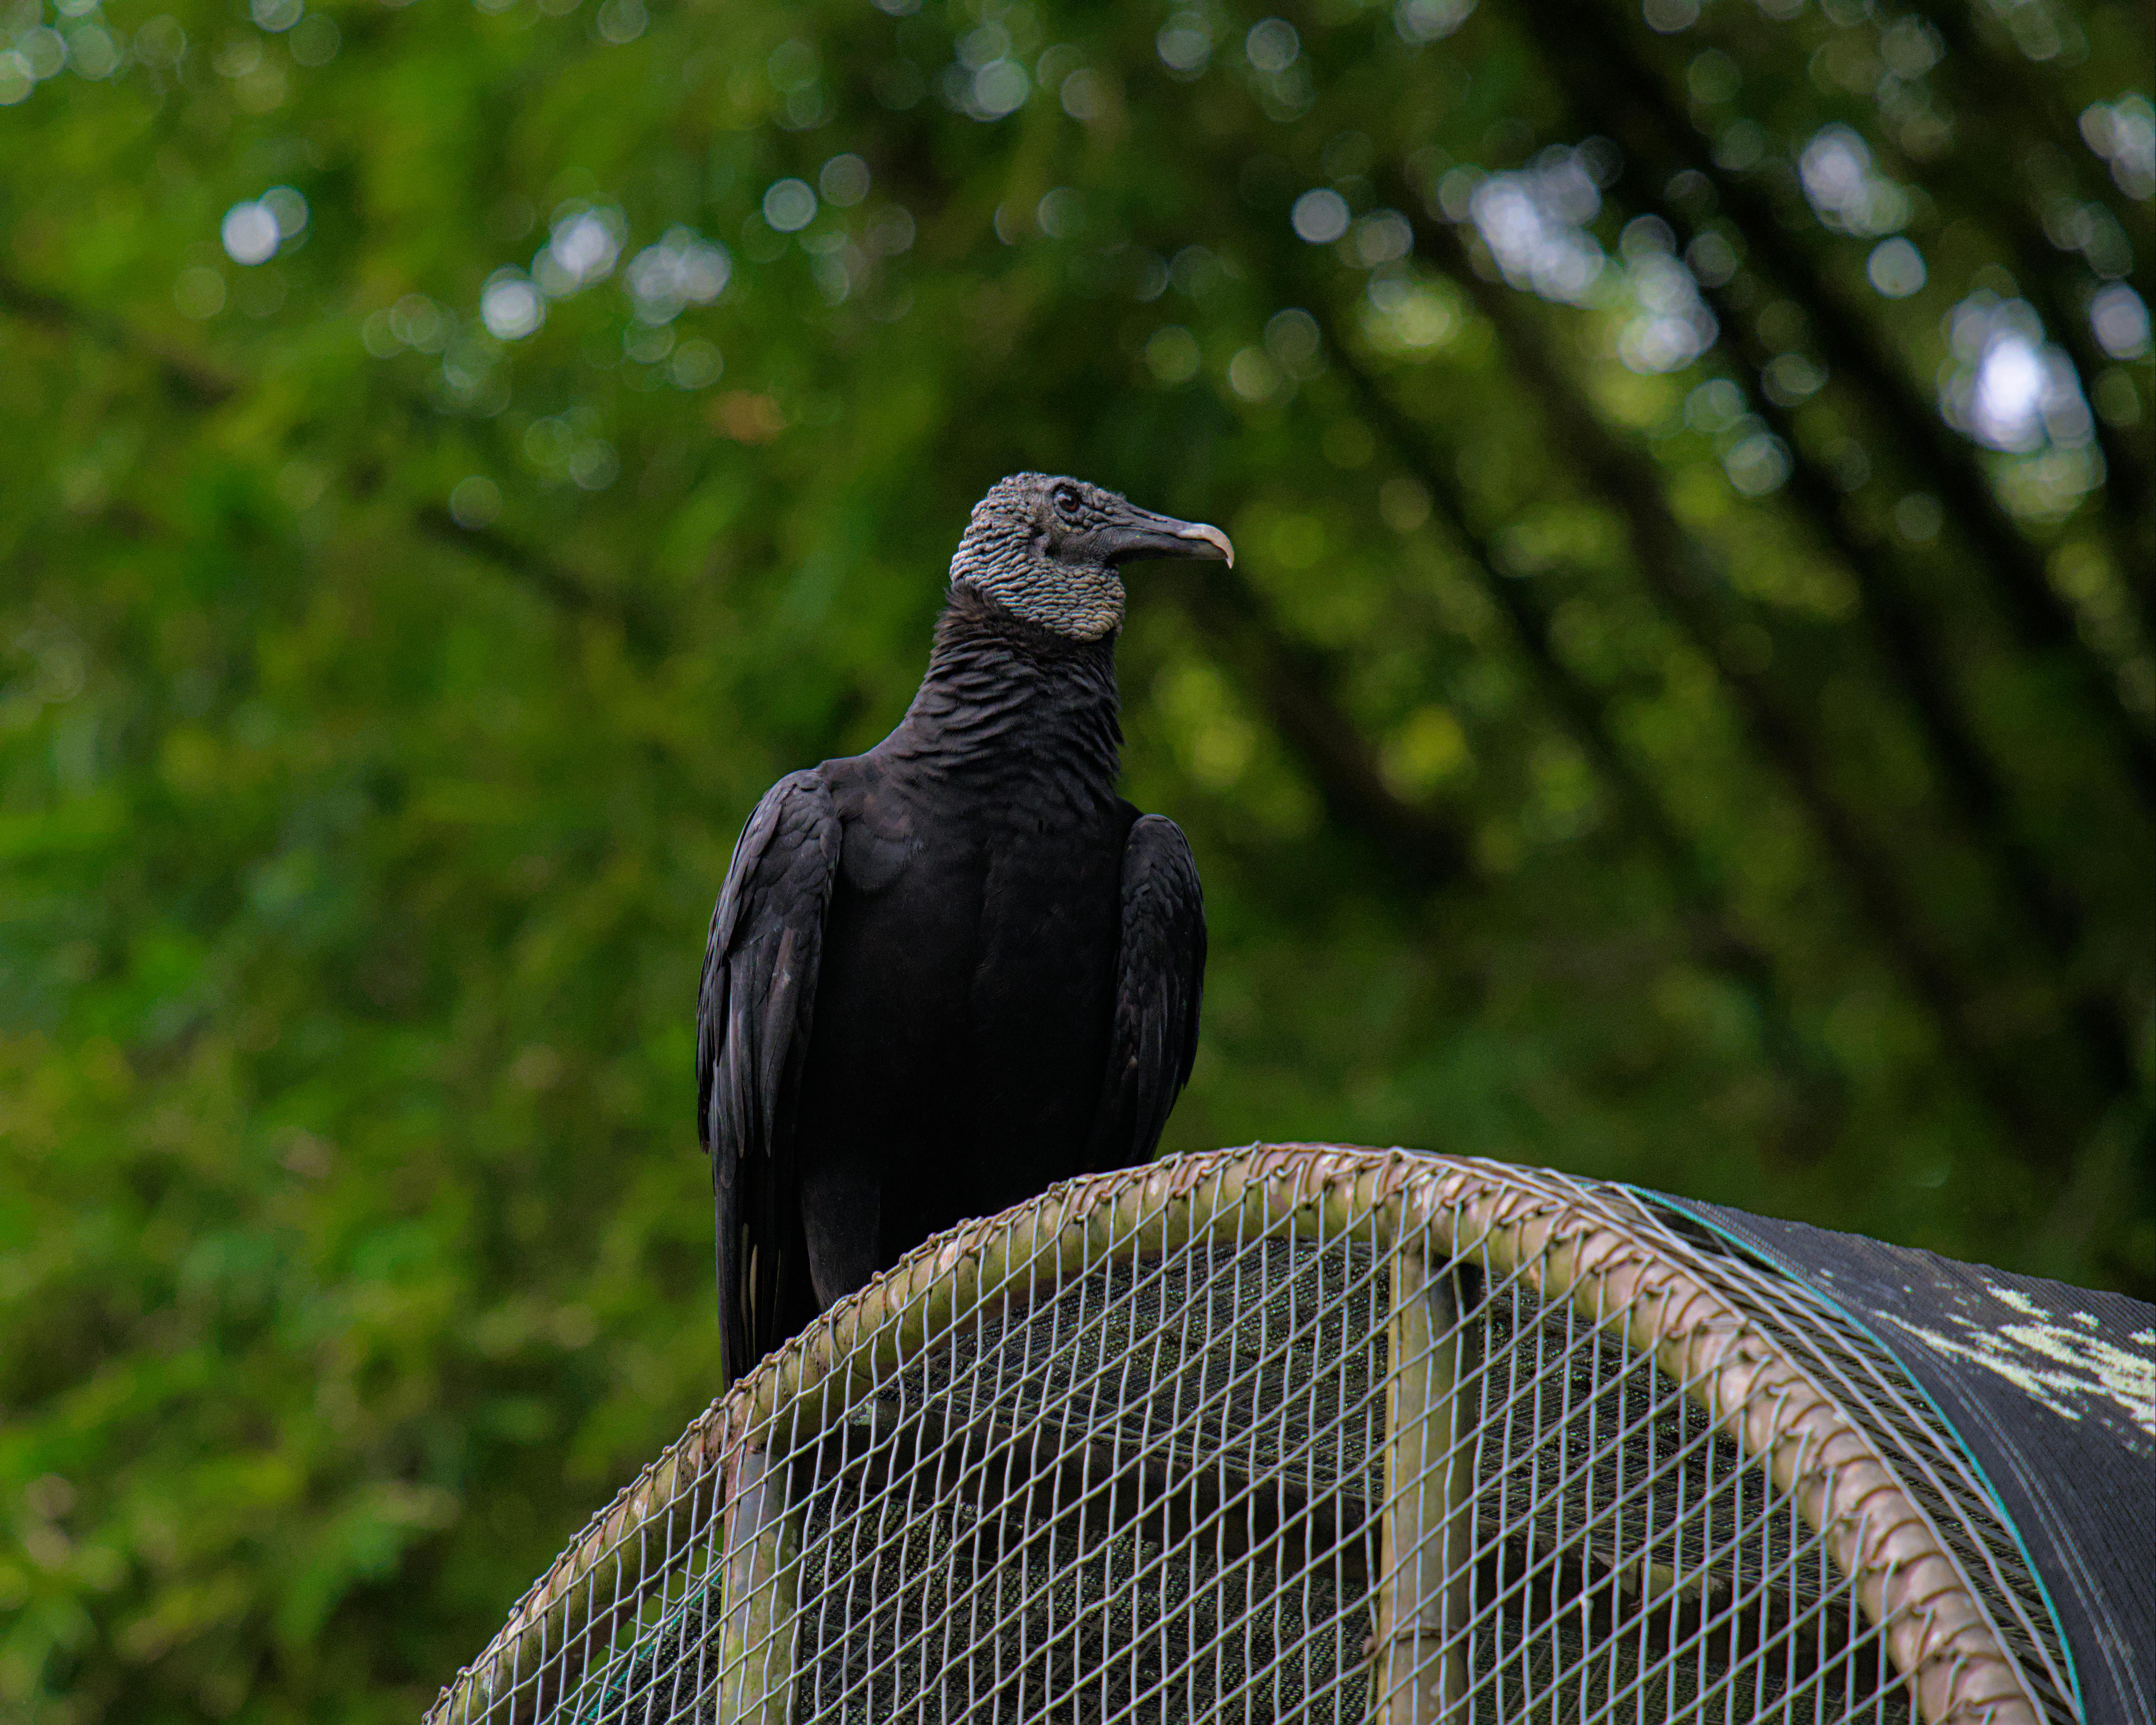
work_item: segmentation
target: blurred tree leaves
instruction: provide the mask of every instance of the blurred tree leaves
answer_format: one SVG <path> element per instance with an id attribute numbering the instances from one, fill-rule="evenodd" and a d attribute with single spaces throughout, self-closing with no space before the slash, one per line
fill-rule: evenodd
<path id="1" fill-rule="evenodd" d="M 1137 571 L 1123 659 L 1132 796 L 1182 820 L 1199 850 L 1215 936 L 1203 1055 L 1170 1146 L 1312 1136 L 1498 1155 L 1637 1180 L 2081 1280 L 2148 1289 L 2151 941 L 2151 112 L 2145 5 L 1617 0 L 1326 0 L 1274 17 L 1194 8 L 421 0 L 419 4 L 7 0 L 0 28 L 0 1706 L 40 1721 L 411 1717 L 573 1528 L 712 1392 L 707 1184 L 689 1120 L 690 1006 L 705 920 L 740 819 L 778 773 L 870 743 L 903 710 L 963 513 L 988 480 L 1023 465 L 1081 472 L 1235 534 L 1239 572 Z"/>

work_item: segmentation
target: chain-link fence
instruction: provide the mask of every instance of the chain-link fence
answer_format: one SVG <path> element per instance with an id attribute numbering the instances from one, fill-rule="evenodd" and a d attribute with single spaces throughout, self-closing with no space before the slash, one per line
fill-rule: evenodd
<path id="1" fill-rule="evenodd" d="M 1892 1360 L 1810 1291 L 1611 1188 L 1492 1163 L 1291 1147 L 1221 1153 L 1082 1181 L 932 1243 L 765 1362 L 592 1523 L 437 1704 L 429 1725 L 1014 1722 L 1436 1722 L 2070 1720 L 2076 1717 L 2058 1636 L 2011 1536 L 1937 1415 Z"/>

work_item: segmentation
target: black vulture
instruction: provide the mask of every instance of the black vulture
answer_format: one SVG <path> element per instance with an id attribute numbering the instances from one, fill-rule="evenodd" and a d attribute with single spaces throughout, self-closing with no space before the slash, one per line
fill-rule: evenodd
<path id="1" fill-rule="evenodd" d="M 868 752 L 788 774 L 764 794 L 739 839 L 711 924 L 698 1007 L 698 1130 L 713 1163 L 724 1373 L 729 1384 L 820 1312 L 939 1229 L 1021 1202 L 1060 1178 L 1149 1159 L 1194 1057 L 1206 940 L 1199 878 L 1184 834 L 1164 816 L 1141 814 L 1116 793 L 1121 737 L 1113 651 L 1125 613 L 1121 566 L 1142 557 L 1233 558 L 1219 529 L 1152 513 L 1088 482 L 1024 472 L 1000 480 L 976 506 L 958 547 L 926 676 L 901 724 Z"/>

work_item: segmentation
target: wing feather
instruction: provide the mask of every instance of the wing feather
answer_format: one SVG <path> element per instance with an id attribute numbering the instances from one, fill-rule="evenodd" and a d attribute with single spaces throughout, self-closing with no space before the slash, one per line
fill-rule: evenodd
<path id="1" fill-rule="evenodd" d="M 839 857 L 841 827 L 827 783 L 813 769 L 789 775 L 770 789 L 752 813 L 737 845 L 711 922 L 698 1005 L 698 1130 L 713 1167 L 724 1376 L 729 1384 L 779 1342 L 780 1301 L 786 1276 L 806 1272 L 792 1260 L 799 1230 L 791 1133 L 800 1070 L 808 1045 L 824 928 Z"/>
<path id="2" fill-rule="evenodd" d="M 1135 822 L 1127 841 L 1122 872 L 1122 926 L 1110 1057 L 1088 1164 L 1095 1169 L 1132 1166 L 1152 1158 L 1173 1105 L 1189 1077 L 1197 1045 L 1206 947 L 1202 891 L 1194 859 L 1182 830 L 1163 815 L 1144 815 Z"/>

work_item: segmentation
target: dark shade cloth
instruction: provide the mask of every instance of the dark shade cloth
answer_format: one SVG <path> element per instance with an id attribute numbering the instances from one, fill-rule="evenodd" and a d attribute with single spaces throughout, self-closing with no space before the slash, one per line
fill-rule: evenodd
<path id="1" fill-rule="evenodd" d="M 2156 1307 L 2128 1297 L 1953 1260 L 1931 1253 L 1699 1202 L 1658 1198 L 1821 1293 L 1876 1338 L 1933 1400 L 1983 1475 L 2051 1598 L 2074 1664 L 2088 1725 L 2148 1725 L 2156 1719 Z"/>

